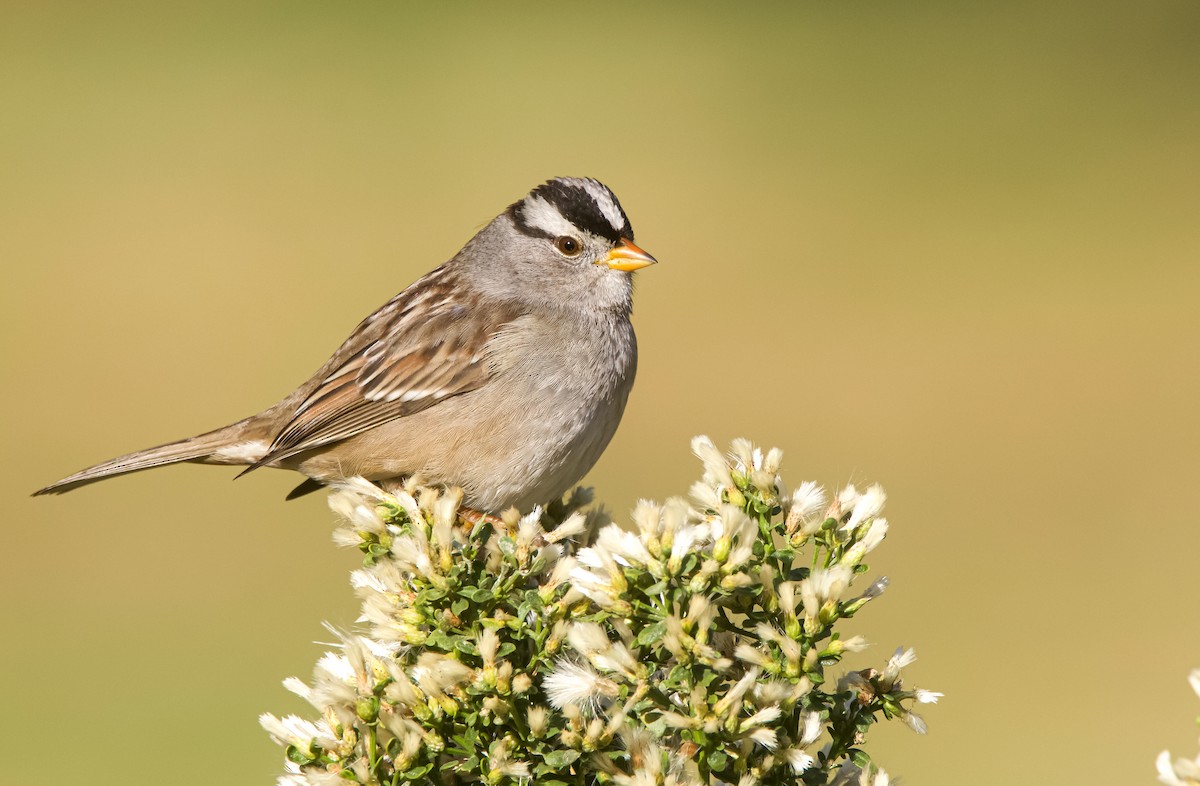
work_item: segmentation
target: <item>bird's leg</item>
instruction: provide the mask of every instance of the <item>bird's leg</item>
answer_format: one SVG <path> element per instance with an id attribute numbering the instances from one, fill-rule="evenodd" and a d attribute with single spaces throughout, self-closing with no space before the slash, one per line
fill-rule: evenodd
<path id="1" fill-rule="evenodd" d="M 464 506 L 458 510 L 458 517 L 463 521 L 470 525 L 472 529 L 482 523 L 487 523 L 493 526 L 504 526 L 504 522 L 501 518 Z"/>

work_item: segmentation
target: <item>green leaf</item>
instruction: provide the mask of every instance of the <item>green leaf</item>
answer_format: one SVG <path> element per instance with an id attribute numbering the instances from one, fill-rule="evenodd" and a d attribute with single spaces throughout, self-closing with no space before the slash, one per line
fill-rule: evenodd
<path id="1" fill-rule="evenodd" d="M 433 769 L 432 762 L 424 765 L 407 770 L 399 775 L 403 780 L 414 781 L 422 778 Z"/>
<path id="2" fill-rule="evenodd" d="M 668 579 L 664 579 L 642 590 L 642 593 L 647 596 L 657 596 L 667 592 L 670 587 L 670 583 Z"/>
<path id="3" fill-rule="evenodd" d="M 472 750 L 476 747 L 478 739 L 478 730 L 473 727 L 467 727 L 463 733 L 454 738 L 459 744 L 464 751 L 468 751 Z"/>
<path id="4" fill-rule="evenodd" d="M 728 756 L 723 750 L 716 750 L 709 754 L 707 761 L 710 768 L 714 773 L 718 773 L 724 770 L 728 762 Z"/>
<path id="5" fill-rule="evenodd" d="M 492 592 L 481 587 L 464 587 L 459 590 L 459 595 L 468 599 L 476 603 L 486 603 L 491 601 L 495 598 Z"/>
<path id="6" fill-rule="evenodd" d="M 579 758 L 580 754 L 577 750 L 565 749 L 567 750 L 560 750 L 552 751 L 544 755 L 543 759 L 545 764 L 557 770 L 561 771 Z"/>
<path id="7" fill-rule="evenodd" d="M 286 757 L 291 761 L 300 765 L 305 765 L 311 763 L 316 760 L 306 752 L 302 751 L 295 745 L 288 745 L 286 751 Z"/>
<path id="8" fill-rule="evenodd" d="M 699 557 L 694 551 L 688 553 L 681 565 L 681 574 L 691 574 L 696 568 L 699 562 Z"/>
<path id="9" fill-rule="evenodd" d="M 635 704 L 632 708 L 632 714 L 639 714 L 644 713 L 656 706 L 654 699 L 647 698 Z"/>
<path id="10" fill-rule="evenodd" d="M 429 649 L 435 649 L 447 652 L 453 650 L 458 637 L 452 637 L 447 632 L 440 630 L 433 630 L 427 637 L 425 643 L 425 647 Z"/>
<path id="11" fill-rule="evenodd" d="M 809 569 L 806 567 L 794 567 L 787 575 L 787 581 L 799 582 L 805 579 L 809 576 Z"/>
<path id="12" fill-rule="evenodd" d="M 642 629 L 638 634 L 635 640 L 634 644 L 639 647 L 657 643 L 665 636 L 666 626 L 664 621 L 660 621 L 652 624 Z"/>

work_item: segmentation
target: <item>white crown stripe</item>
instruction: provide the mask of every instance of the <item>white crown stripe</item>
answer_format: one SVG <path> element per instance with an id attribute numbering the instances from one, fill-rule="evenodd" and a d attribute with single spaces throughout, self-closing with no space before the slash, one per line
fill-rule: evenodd
<path id="1" fill-rule="evenodd" d="M 573 182 L 579 185 L 593 198 L 601 212 L 615 231 L 619 233 L 624 231 L 626 220 L 613 195 L 607 188 L 592 180 L 578 180 Z"/>
<path id="2" fill-rule="evenodd" d="M 535 191 L 522 201 L 519 218 L 524 225 L 552 236 L 577 233 L 581 230 L 561 213 L 559 208 Z M 550 182 L 577 189 L 587 194 L 598 213 L 617 235 L 627 234 L 628 221 L 613 192 L 597 180 L 590 179 L 562 177 Z"/>
<path id="3" fill-rule="evenodd" d="M 525 199 L 523 217 L 527 224 L 552 236 L 571 235 L 580 232 L 553 205 L 543 198 L 539 196 Z"/>

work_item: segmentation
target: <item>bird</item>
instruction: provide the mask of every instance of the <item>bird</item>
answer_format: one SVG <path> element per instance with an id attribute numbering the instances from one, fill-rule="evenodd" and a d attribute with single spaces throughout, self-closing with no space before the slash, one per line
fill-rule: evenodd
<path id="1" fill-rule="evenodd" d="M 263 467 L 291 469 L 306 476 L 288 500 L 359 476 L 386 488 L 414 476 L 425 484 L 461 487 L 464 504 L 483 513 L 528 508 L 558 499 L 590 470 L 615 433 L 631 391 L 637 367 L 637 342 L 631 321 L 633 272 L 658 261 L 635 244 L 630 221 L 612 190 L 594 178 L 557 177 L 535 187 L 482 228 L 450 260 L 410 285 L 366 318 L 312 376 L 274 406 L 222 428 L 114 458 L 72 474 L 35 492 L 33 496 L 63 493 L 105 478 L 181 462 L 247 466 L 242 474 Z"/>

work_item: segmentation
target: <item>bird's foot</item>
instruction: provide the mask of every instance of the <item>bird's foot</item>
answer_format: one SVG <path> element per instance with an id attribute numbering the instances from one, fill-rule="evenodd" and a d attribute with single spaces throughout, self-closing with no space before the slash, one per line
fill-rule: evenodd
<path id="1" fill-rule="evenodd" d="M 504 526 L 504 522 L 501 518 L 470 508 L 463 506 L 458 512 L 459 519 L 467 523 L 472 529 L 477 526 L 483 523 L 487 523 L 495 527 L 500 526 Z"/>

